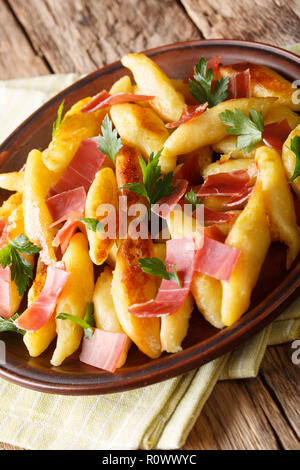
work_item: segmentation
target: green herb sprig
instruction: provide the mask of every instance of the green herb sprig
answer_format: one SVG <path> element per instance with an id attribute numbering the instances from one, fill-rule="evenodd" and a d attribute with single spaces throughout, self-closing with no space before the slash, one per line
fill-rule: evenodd
<path id="1" fill-rule="evenodd" d="M 33 276 L 33 270 L 31 264 L 20 254 L 30 255 L 37 254 L 40 250 L 40 248 L 32 243 L 24 234 L 20 234 L 18 237 L 8 241 L 8 245 L 0 250 L 0 263 L 3 269 L 10 265 L 11 267 L 11 280 L 15 281 L 19 295 L 22 295 L 29 285 L 30 280 Z"/>
<path id="2" fill-rule="evenodd" d="M 105 230 L 105 224 L 104 224 L 96 219 L 97 218 L 81 218 L 76 220 L 83 223 L 86 226 L 87 230 L 90 230 L 94 232 L 99 232 L 103 233 Z"/>
<path id="3" fill-rule="evenodd" d="M 163 279 L 175 281 L 181 288 L 182 286 L 175 266 L 172 266 L 173 272 L 168 272 L 165 263 L 156 257 L 150 258 L 141 258 L 137 260 L 141 268 L 145 273 L 150 274 Z"/>
<path id="4" fill-rule="evenodd" d="M 189 89 L 192 96 L 199 102 L 203 104 L 207 102 L 209 108 L 210 108 L 225 100 L 229 95 L 228 87 L 229 85 L 229 77 L 223 77 L 215 82 L 214 86 L 212 91 L 212 85 L 214 78 L 213 70 L 211 68 L 207 70 L 207 63 L 204 57 L 201 57 L 200 61 L 195 65 L 194 72 L 194 80 L 189 80 Z"/>
<path id="5" fill-rule="evenodd" d="M 52 134 L 52 138 L 55 137 L 56 134 L 61 124 L 62 119 L 62 115 L 64 106 L 64 100 L 60 103 L 57 114 L 57 118 L 55 122 L 53 123 Z"/>
<path id="6" fill-rule="evenodd" d="M 192 210 L 195 211 L 198 205 L 202 204 L 202 200 L 201 199 L 197 197 L 196 193 L 191 189 L 185 196 L 185 202 L 192 205 Z"/>
<path id="7" fill-rule="evenodd" d="M 291 139 L 290 145 L 290 149 L 294 154 L 296 159 L 295 161 L 295 165 L 293 174 L 289 180 L 289 183 L 293 182 L 299 175 L 300 177 L 300 137 L 297 135 Z"/>
<path id="8" fill-rule="evenodd" d="M 172 171 L 163 176 L 161 173 L 161 168 L 159 164 L 159 159 L 163 150 L 163 147 L 155 155 L 152 151 L 150 155 L 147 163 L 139 156 L 139 160 L 143 176 L 143 183 L 129 183 L 119 188 L 119 191 L 126 188 L 146 198 L 150 206 L 156 203 L 162 198 L 171 194 L 174 188 L 172 184 L 173 177 L 173 173 Z"/>
<path id="9" fill-rule="evenodd" d="M 113 129 L 112 121 L 110 119 L 107 113 L 102 123 L 101 128 L 102 135 L 99 135 L 98 140 L 98 149 L 104 154 L 110 158 L 115 165 L 115 158 L 117 154 L 122 147 L 121 137 L 118 137 L 117 129 Z"/>
<path id="10" fill-rule="evenodd" d="M 0 317 L 0 333 L 3 332 L 10 331 L 18 333 L 22 335 L 23 335 L 27 332 L 23 330 L 18 328 L 14 323 L 19 317 L 19 315 L 20 314 L 16 313 L 9 319 L 7 319 Z"/>
<path id="11" fill-rule="evenodd" d="M 249 112 L 249 117 L 239 109 L 235 108 L 234 111 L 228 110 L 228 109 L 218 115 L 226 128 L 226 132 L 231 135 L 238 135 L 237 142 L 237 148 L 241 150 L 245 149 L 246 152 L 250 152 L 262 139 L 262 134 L 264 130 L 264 121 L 262 112 L 251 109 Z"/>
<path id="12" fill-rule="evenodd" d="M 93 308 L 93 304 L 91 303 L 87 303 L 85 315 L 83 319 L 67 313 L 59 313 L 56 318 L 59 319 L 64 320 L 68 320 L 72 321 L 83 328 L 84 330 L 84 334 L 85 338 L 89 339 L 93 336 L 94 332 L 95 322 L 94 323 Z"/>

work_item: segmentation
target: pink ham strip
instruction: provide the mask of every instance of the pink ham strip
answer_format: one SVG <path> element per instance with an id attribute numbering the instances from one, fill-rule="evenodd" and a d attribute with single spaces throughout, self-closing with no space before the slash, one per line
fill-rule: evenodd
<path id="1" fill-rule="evenodd" d="M 57 233 L 52 243 L 52 247 L 56 247 L 60 246 L 62 254 L 64 254 L 69 244 L 72 237 L 76 231 L 78 226 L 78 221 L 77 219 L 81 218 L 83 213 L 81 212 L 74 212 L 70 214 L 68 219 L 63 226 Z"/>
<path id="2" fill-rule="evenodd" d="M 236 214 L 231 213 L 227 212 L 220 212 L 209 209 L 208 208 L 204 206 L 204 223 L 207 225 L 226 223 L 230 222 L 232 219 L 236 217 Z"/>
<path id="3" fill-rule="evenodd" d="M 174 314 L 181 307 L 189 292 L 194 271 L 195 245 L 192 237 L 183 237 L 179 239 L 168 240 L 166 244 L 167 245 L 166 266 L 170 273 L 175 265 L 179 277 L 183 287 L 179 287 L 177 282 L 163 279 L 159 290 L 156 299 L 140 304 L 136 304 L 129 307 L 129 312 L 134 315 L 140 317 L 155 317 Z"/>
<path id="4" fill-rule="evenodd" d="M 208 105 L 207 101 L 206 103 L 200 105 L 192 106 L 194 105 L 186 106 L 179 120 L 175 122 L 171 122 L 166 124 L 165 126 L 170 129 L 175 128 L 188 121 L 202 114 L 206 109 Z"/>
<path id="5" fill-rule="evenodd" d="M 84 338 L 83 340 L 81 353 L 79 357 L 80 361 L 92 366 L 111 372 L 115 372 L 118 363 L 121 355 L 125 348 L 127 338 L 125 334 L 117 333 L 101 330 L 96 328 L 93 335 L 90 339 Z"/>
<path id="6" fill-rule="evenodd" d="M 163 198 L 156 204 L 152 205 L 151 211 L 162 218 L 166 219 L 169 215 L 174 209 L 176 205 L 186 192 L 188 185 L 188 180 L 181 180 L 177 179 L 173 184 L 174 188 L 171 194 Z"/>
<path id="7" fill-rule="evenodd" d="M 197 271 L 217 279 L 222 280 L 229 281 L 230 278 L 241 252 L 237 249 L 204 235 L 204 239 L 203 246 L 196 252 L 195 267 L 195 271 Z"/>
<path id="8" fill-rule="evenodd" d="M 213 174 L 208 176 L 205 181 L 201 188 L 197 193 L 197 196 L 203 197 L 214 196 L 235 196 L 247 187 L 250 180 L 249 174 L 247 170 L 238 170 L 233 172 Z"/>
<path id="9" fill-rule="evenodd" d="M 117 104 L 129 102 L 146 101 L 151 100 L 155 98 L 155 96 L 149 95 L 144 95 L 134 94 L 122 92 L 111 95 L 107 93 L 106 97 L 103 93 L 104 99 L 103 99 L 98 95 L 90 102 L 86 106 L 81 109 L 81 112 L 85 113 L 94 112 L 99 109 L 100 109 Z"/>
<path id="10" fill-rule="evenodd" d="M 48 266 L 46 280 L 45 284 L 39 296 L 24 312 L 15 322 L 17 327 L 26 331 L 36 331 L 43 327 L 49 320 L 53 314 L 56 306 L 57 301 L 68 279 L 70 274 L 56 265 Z M 61 266 L 60 262 L 59 266 Z"/>
<path id="11" fill-rule="evenodd" d="M 79 187 L 72 190 L 66 191 L 57 195 L 51 197 L 47 199 L 47 205 L 50 212 L 52 216 L 54 222 L 50 225 L 53 226 L 63 221 L 68 219 L 71 213 L 76 212 L 83 213 L 85 207 L 86 199 L 86 193 L 84 187 Z"/>
<path id="12" fill-rule="evenodd" d="M 251 77 L 249 69 L 241 72 L 235 73 L 229 80 L 229 88 L 228 86 L 229 95 L 228 99 L 247 98 L 251 97 Z"/>
<path id="13" fill-rule="evenodd" d="M 254 188 L 252 187 L 247 187 L 235 196 L 231 198 L 228 202 L 224 203 L 224 207 L 228 208 L 232 208 L 236 207 L 245 202 L 248 200 Z"/>
<path id="14" fill-rule="evenodd" d="M 56 185 L 50 190 L 48 197 L 50 197 L 63 192 L 77 188 L 82 186 L 87 192 L 94 179 L 96 173 L 101 167 L 107 157 L 98 149 L 98 137 L 88 139 L 84 139 L 81 143 L 75 155 L 70 163 L 63 173 Z"/>
<path id="15" fill-rule="evenodd" d="M 12 314 L 11 309 L 11 276 L 10 265 L 3 269 L 0 265 L 0 316 L 4 318 L 9 319 L 10 318 Z"/>
<path id="16" fill-rule="evenodd" d="M 96 95 L 82 108 L 81 107 L 81 112 L 83 112 L 84 113 L 93 111 L 96 106 L 101 103 L 107 98 L 111 95 L 106 91 L 108 90 L 102 90 L 101 92 Z"/>

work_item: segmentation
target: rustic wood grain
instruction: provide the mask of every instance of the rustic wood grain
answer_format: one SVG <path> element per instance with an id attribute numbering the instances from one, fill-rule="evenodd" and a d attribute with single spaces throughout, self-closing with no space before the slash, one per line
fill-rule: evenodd
<path id="1" fill-rule="evenodd" d="M 18 17 L 35 47 L 47 60 L 56 72 L 75 72 L 84 73 L 92 71 L 96 68 L 120 58 L 126 52 L 138 51 L 177 41 L 200 38 L 201 34 L 177 2 L 170 0 L 159 1 L 155 0 L 147 0 L 137 2 L 133 0 L 74 0 L 70 1 L 48 0 L 9 0 L 9 3 Z"/>
<path id="2" fill-rule="evenodd" d="M 280 411 L 293 430 L 295 435 L 300 441 L 300 365 L 293 364 L 291 358 L 293 351 L 289 344 L 284 347 L 270 348 L 268 349 L 263 362 L 261 370 L 261 376 L 270 394 L 278 404 Z"/>
<path id="3" fill-rule="evenodd" d="M 251 40 L 270 43 L 276 45 L 287 45 L 291 43 L 300 41 L 300 6 L 298 0 L 246 0 L 240 1 L 208 0 L 204 1 L 200 0 L 180 0 L 188 14 L 201 31 L 205 38 L 230 38 Z"/>
<path id="4" fill-rule="evenodd" d="M 263 361 L 260 376 L 254 379 L 219 382 L 212 393 L 186 443 L 183 449 L 207 449 L 246 450 L 279 449 L 300 450 L 299 427 L 299 382 L 300 369 L 291 362 L 291 351 L 290 344 L 276 347 L 269 348 Z"/>
<path id="5" fill-rule="evenodd" d="M 275 450 L 281 448 L 263 411 L 250 397 L 245 380 L 231 382 L 219 382 L 216 386 L 212 394 L 206 404 L 183 449 L 230 450 L 258 450 L 264 449 Z"/>
<path id="6" fill-rule="evenodd" d="M 0 22 L 1 26 L 0 31 L 0 80 L 19 77 L 27 77 L 49 73 L 49 69 L 44 62 L 33 50 L 28 40 L 17 23 L 14 17 L 2 0 L 0 3 Z"/>

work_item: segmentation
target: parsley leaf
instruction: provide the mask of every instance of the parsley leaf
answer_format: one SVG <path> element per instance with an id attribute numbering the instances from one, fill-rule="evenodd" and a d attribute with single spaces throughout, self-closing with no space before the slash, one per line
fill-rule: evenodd
<path id="1" fill-rule="evenodd" d="M 15 249 L 21 253 L 29 255 L 35 254 L 39 252 L 40 248 L 32 243 L 23 233 L 18 236 L 9 242 Z"/>
<path id="2" fill-rule="evenodd" d="M 62 114 L 64 105 L 64 100 L 63 100 L 60 105 L 58 109 L 57 115 L 57 119 L 56 120 L 53 124 L 52 134 L 52 138 L 54 137 L 56 133 L 60 126 L 62 118 Z"/>
<path id="3" fill-rule="evenodd" d="M 67 313 L 59 313 L 56 318 L 59 319 L 64 320 L 68 320 L 72 321 L 80 326 L 84 329 L 84 334 L 85 338 L 90 339 L 93 335 L 94 331 L 93 330 L 94 325 L 95 327 L 93 312 L 93 304 L 91 303 L 87 303 L 85 315 L 83 319 Z"/>
<path id="4" fill-rule="evenodd" d="M 79 218 L 81 219 L 76 219 L 81 222 L 86 226 L 87 230 L 91 230 L 95 232 L 104 232 L 105 230 L 105 225 L 101 222 L 99 221 L 95 218 Z"/>
<path id="5" fill-rule="evenodd" d="M 291 139 L 290 147 L 291 151 L 295 154 L 296 159 L 295 162 L 295 166 L 293 174 L 289 180 L 289 183 L 293 182 L 299 175 L 300 177 L 300 137 L 297 135 Z"/>
<path id="6" fill-rule="evenodd" d="M 10 319 L 7 319 L 0 317 L 0 333 L 3 332 L 8 331 L 12 331 L 20 334 L 23 335 L 26 333 L 24 330 L 18 328 L 14 323 L 14 322 L 19 316 L 19 314 L 15 313 L 17 314 L 13 315 Z"/>
<path id="7" fill-rule="evenodd" d="M 192 96 L 198 101 L 202 104 L 208 102 L 208 107 L 212 107 L 225 100 L 229 95 L 228 87 L 229 85 L 229 77 L 224 77 L 216 81 L 212 92 L 212 85 L 214 77 L 212 69 L 207 70 L 207 63 L 204 57 L 201 57 L 200 61 L 195 65 L 194 74 L 194 80 L 189 80 L 189 89 Z"/>
<path id="8" fill-rule="evenodd" d="M 145 273 L 149 274 L 165 279 L 175 281 L 181 288 L 182 285 L 177 273 L 176 267 L 173 265 L 173 272 L 169 272 L 167 271 L 165 263 L 156 257 L 150 258 L 142 258 L 138 259 L 138 263 L 140 264 L 141 268 Z"/>
<path id="9" fill-rule="evenodd" d="M 197 205 L 202 204 L 202 200 L 201 199 L 197 197 L 196 193 L 191 189 L 185 196 L 185 200 L 187 203 L 192 205 L 192 209 L 193 211 L 196 210 Z"/>
<path id="10" fill-rule="evenodd" d="M 262 140 L 262 134 L 264 130 L 264 124 L 262 112 L 250 109 L 249 113 L 249 117 L 240 110 L 235 108 L 234 112 L 230 110 L 226 110 L 218 115 L 225 126 L 228 126 L 225 131 L 231 135 L 238 135 L 237 144 L 237 149 L 245 149 L 245 151 L 249 153 L 255 146 L 258 143 Z"/>
<path id="11" fill-rule="evenodd" d="M 122 147 L 121 138 L 118 137 L 117 129 L 112 129 L 112 122 L 107 113 L 102 123 L 101 128 L 102 135 L 99 135 L 98 139 L 98 148 L 101 152 L 109 157 L 115 165 L 115 158 L 117 154 Z"/>
<path id="12" fill-rule="evenodd" d="M 0 250 L 0 263 L 3 269 L 10 265 L 11 267 L 11 280 L 15 281 L 19 295 L 22 295 L 27 288 L 30 280 L 33 276 L 33 270 L 31 264 L 24 258 L 19 253 L 30 255 L 40 252 L 40 248 L 30 242 L 28 238 L 23 233 L 14 239 L 8 241 L 8 245 Z"/>
<path id="13" fill-rule="evenodd" d="M 157 203 L 162 198 L 171 194 L 174 188 L 172 185 L 173 173 L 172 171 L 163 176 L 161 173 L 161 168 L 159 164 L 159 158 L 164 148 L 158 151 L 156 155 L 152 152 L 149 157 L 147 164 L 145 162 L 140 156 L 139 160 L 143 176 L 143 183 L 129 183 L 119 188 L 119 190 L 127 188 L 136 193 L 146 198 L 149 204 L 149 205 Z"/>

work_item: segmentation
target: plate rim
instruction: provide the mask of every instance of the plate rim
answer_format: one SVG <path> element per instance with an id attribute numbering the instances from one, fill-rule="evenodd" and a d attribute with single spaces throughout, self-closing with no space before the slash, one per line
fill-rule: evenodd
<path id="1" fill-rule="evenodd" d="M 281 313 L 283 306 L 291 302 L 300 289 L 300 260 L 275 290 L 269 293 L 267 297 L 235 324 L 222 330 L 205 340 L 178 353 L 159 358 L 151 361 L 146 365 L 136 367 L 137 371 L 132 374 L 122 374 L 122 368 L 116 375 L 102 372 L 95 374 L 108 379 L 97 383 L 83 383 L 79 384 L 61 383 L 41 380 L 24 375 L 20 372 L 8 370 L 4 365 L 0 365 L 0 377 L 23 387 L 48 393 L 74 396 L 87 395 L 94 395 L 124 391 L 141 387 L 159 382 L 180 375 L 196 368 L 232 350 L 242 343 L 244 339 L 248 339 L 269 324 Z M 47 101 L 18 126 L 3 142 L 0 147 L 0 157 L 14 142 L 17 147 L 18 135 L 25 132 L 28 127 L 46 112 L 48 108 L 75 90 L 96 79 L 122 67 L 120 60 L 119 60 L 98 69 L 82 78 L 66 88 Z M 244 48 L 252 48 L 263 51 L 267 51 L 287 59 L 294 64 L 300 65 L 300 59 L 296 54 L 279 47 L 254 41 L 223 39 L 202 39 L 169 44 L 143 51 L 146 55 L 152 56 L 172 50 L 180 50 L 189 47 L 197 47 L 214 45 L 225 46 L 238 46 Z M 201 354 L 201 359 L 196 355 Z M 180 356 L 179 361 L 175 360 Z"/>

